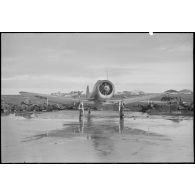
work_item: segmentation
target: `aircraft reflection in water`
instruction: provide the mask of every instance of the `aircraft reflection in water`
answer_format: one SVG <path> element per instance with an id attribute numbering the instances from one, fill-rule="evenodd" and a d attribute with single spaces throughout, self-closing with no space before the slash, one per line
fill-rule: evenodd
<path id="1" fill-rule="evenodd" d="M 145 131 L 140 129 L 136 129 L 128 127 L 129 126 L 125 127 L 124 120 L 122 119 L 118 120 L 118 122 L 111 119 L 104 119 L 100 121 L 95 117 L 88 115 L 85 121 L 82 117 L 78 123 L 63 124 L 63 129 L 52 130 L 42 134 L 35 135 L 30 137 L 26 137 L 22 142 L 27 142 L 45 139 L 49 139 L 48 141 L 54 144 L 65 143 L 70 140 L 76 139 L 80 137 L 87 141 L 91 142 L 94 148 L 101 156 L 105 156 L 110 155 L 117 145 L 115 142 L 118 140 L 128 140 L 128 142 L 136 143 L 145 142 L 147 138 L 147 144 L 152 144 L 156 140 L 170 141 L 170 139 L 165 136 L 161 134 L 154 133 Z"/>

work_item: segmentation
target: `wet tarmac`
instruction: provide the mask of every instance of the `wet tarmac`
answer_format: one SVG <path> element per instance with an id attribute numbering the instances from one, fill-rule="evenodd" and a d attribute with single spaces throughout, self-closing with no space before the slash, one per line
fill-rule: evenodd
<path id="1" fill-rule="evenodd" d="M 60 163 L 73 162 L 77 163 L 82 162 L 111 162 L 115 163 L 120 162 L 140 163 L 147 162 L 193 162 L 194 158 L 193 153 L 193 117 L 175 116 L 151 116 L 137 112 L 131 112 L 125 113 L 125 118 L 120 120 L 117 112 L 105 111 L 93 111 L 89 116 L 86 112 L 84 118 L 79 121 L 78 111 L 60 111 L 58 112 L 48 112 L 37 114 L 10 115 L 1 117 L 1 142 L 2 162 L 8 162 L 12 163 L 16 162 L 27 163 L 31 162 L 40 163 Z"/>

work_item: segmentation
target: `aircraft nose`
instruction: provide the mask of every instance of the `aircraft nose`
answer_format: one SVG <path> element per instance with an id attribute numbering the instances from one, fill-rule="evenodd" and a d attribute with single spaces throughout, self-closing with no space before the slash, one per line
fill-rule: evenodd
<path id="1" fill-rule="evenodd" d="M 104 85 L 104 90 L 107 91 L 111 90 L 110 89 L 110 88 L 107 84 L 105 87 Z"/>

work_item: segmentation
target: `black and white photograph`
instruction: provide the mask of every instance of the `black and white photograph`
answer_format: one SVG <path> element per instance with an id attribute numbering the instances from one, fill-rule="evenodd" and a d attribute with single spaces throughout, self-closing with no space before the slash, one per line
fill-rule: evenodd
<path id="1" fill-rule="evenodd" d="M 194 163 L 194 137 L 193 122 L 194 118 L 193 63 L 193 33 L 92 33 L 1 33 L 1 163 Z"/>

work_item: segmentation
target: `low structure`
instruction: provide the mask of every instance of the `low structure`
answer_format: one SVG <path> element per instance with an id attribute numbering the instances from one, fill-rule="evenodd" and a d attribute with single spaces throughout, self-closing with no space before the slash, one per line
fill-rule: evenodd
<path id="1" fill-rule="evenodd" d="M 164 93 L 167 94 L 178 94 L 178 91 L 170 89 L 170 90 L 165 91 Z"/>
<path id="2" fill-rule="evenodd" d="M 182 94 L 193 94 L 193 92 L 192 91 L 187 89 L 182 89 L 184 90 L 180 90 L 179 93 Z"/>

